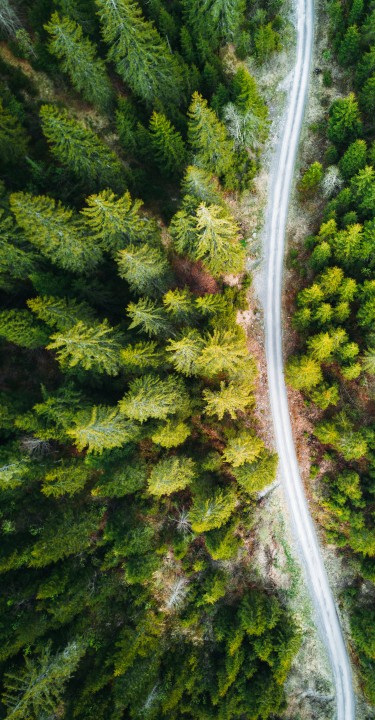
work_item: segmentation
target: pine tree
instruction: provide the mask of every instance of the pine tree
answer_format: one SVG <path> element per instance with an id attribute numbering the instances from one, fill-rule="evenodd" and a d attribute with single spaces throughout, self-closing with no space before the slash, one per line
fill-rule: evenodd
<path id="1" fill-rule="evenodd" d="M 137 426 L 128 420 L 120 413 L 116 407 L 95 406 L 87 410 L 83 411 L 77 415 L 74 421 L 75 425 L 66 432 L 73 440 L 75 444 L 80 451 L 87 449 L 87 453 L 93 453 L 100 454 L 105 450 L 121 447 L 127 443 L 137 440 L 139 432 Z"/>
<path id="2" fill-rule="evenodd" d="M 121 347 L 117 339 L 114 329 L 109 326 L 107 321 L 89 326 L 80 321 L 72 327 L 51 336 L 52 341 L 46 348 L 57 351 L 57 359 L 63 367 L 73 368 L 78 366 L 86 370 L 91 370 L 112 375 L 117 375 L 120 367 L 120 353 Z"/>
<path id="3" fill-rule="evenodd" d="M 266 137 L 266 127 L 262 118 L 258 117 L 256 113 L 251 110 L 241 113 L 233 103 L 228 103 L 223 110 L 223 116 L 228 134 L 232 138 L 236 149 L 250 149 L 254 152 L 261 147 Z"/>
<path id="4" fill-rule="evenodd" d="M 228 491 L 224 492 L 220 490 L 207 499 L 195 498 L 192 506 L 189 512 L 189 517 L 192 528 L 194 532 L 199 533 L 206 532 L 215 528 L 219 528 L 226 523 L 236 507 L 237 502 L 237 498 L 235 494 Z"/>
<path id="5" fill-rule="evenodd" d="M 172 55 L 166 43 L 161 37 L 150 21 L 145 20 L 138 4 L 129 0 L 96 0 L 104 40 L 110 47 L 108 58 L 114 62 L 118 73 L 136 95 L 149 104 L 160 105 L 179 101 L 181 90 L 180 71 L 176 60 Z"/>
<path id="6" fill-rule="evenodd" d="M 51 38 L 48 47 L 49 51 L 60 60 L 61 69 L 68 74 L 74 88 L 81 93 L 83 98 L 104 110 L 108 109 L 111 103 L 112 95 L 112 89 L 106 73 L 105 64 L 97 55 L 95 46 L 88 38 L 83 36 L 82 27 L 69 17 L 61 17 L 55 12 L 51 17 L 49 23 L 44 26 Z"/>
<path id="7" fill-rule="evenodd" d="M 324 332 L 310 337 L 307 344 L 308 346 L 309 352 L 314 359 L 320 362 L 328 361 L 332 356 L 334 352 L 335 348 L 335 343 L 334 339 L 328 332 Z"/>
<path id="8" fill-rule="evenodd" d="M 241 236 L 238 226 L 224 208 L 214 205 L 207 206 L 202 203 L 196 212 L 198 234 L 194 254 L 197 259 L 201 259 L 214 276 L 226 273 L 231 273 L 241 272 L 244 268 L 245 256 L 245 250 L 239 243 Z"/>
<path id="9" fill-rule="evenodd" d="M 104 513 L 104 508 L 95 506 L 85 510 L 81 507 L 72 509 L 64 510 L 58 514 L 51 515 L 48 519 L 32 548 L 28 562 L 28 567 L 39 568 L 44 568 L 51 563 L 55 563 L 70 556 L 75 556 L 85 552 L 93 543 L 93 537 L 99 530 Z"/>
<path id="10" fill-rule="evenodd" d="M 90 475 L 90 469 L 78 461 L 74 460 L 68 463 L 59 464 L 52 470 L 47 473 L 43 480 L 41 491 L 46 497 L 60 497 L 66 495 L 73 495 L 81 491 L 84 487 Z"/>
<path id="11" fill-rule="evenodd" d="M 206 34 L 210 32 L 217 31 L 223 40 L 228 41 L 232 40 L 237 35 L 244 20 L 245 6 L 244 0 L 203 0 L 200 2 L 194 1 L 187 4 L 191 24 L 196 28 L 204 30 Z"/>
<path id="12" fill-rule="evenodd" d="M 196 474 L 196 465 L 192 459 L 184 456 L 176 456 L 163 459 L 153 466 L 148 482 L 148 489 L 149 493 L 156 496 L 169 495 L 184 489 L 190 485 Z"/>
<path id="13" fill-rule="evenodd" d="M 299 191 L 303 197 L 307 197 L 312 194 L 316 192 L 323 179 L 323 168 L 320 162 L 313 162 L 303 175 L 298 185 Z"/>
<path id="14" fill-rule="evenodd" d="M 164 254 L 161 249 L 152 247 L 146 244 L 141 246 L 130 245 L 118 253 L 117 259 L 120 277 L 126 279 L 129 284 L 132 291 L 141 294 L 156 296 L 161 295 L 169 286 L 172 278 L 169 264 Z"/>
<path id="15" fill-rule="evenodd" d="M 238 413 L 244 411 L 254 403 L 252 387 L 247 384 L 236 381 L 232 381 L 227 384 L 221 380 L 220 385 L 220 390 L 216 392 L 207 389 L 203 391 L 203 397 L 206 403 L 205 413 L 210 416 L 216 415 L 221 421 L 227 412 L 232 419 L 236 419 Z"/>
<path id="16" fill-rule="evenodd" d="M 129 391 L 119 403 L 120 410 L 125 416 L 143 423 L 150 418 L 165 420 L 170 415 L 183 412 L 189 405 L 187 393 L 181 378 L 171 375 L 165 380 L 153 375 L 146 374 L 130 383 Z"/>
<path id="17" fill-rule="evenodd" d="M 264 444 L 261 439 L 245 429 L 229 440 L 223 454 L 223 459 L 234 467 L 238 467 L 246 462 L 251 463 L 260 457 L 264 448 Z"/>
<path id="18" fill-rule="evenodd" d="M 280 49 L 280 39 L 278 33 L 273 30 L 272 23 L 268 23 L 265 25 L 260 25 L 254 35 L 255 54 L 259 61 L 261 63 L 265 62 L 270 56 L 274 52 Z"/>
<path id="19" fill-rule="evenodd" d="M 214 111 L 209 108 L 207 101 L 198 92 L 194 92 L 188 112 L 189 123 L 188 128 L 188 138 L 196 159 L 196 164 L 209 172 L 221 176 L 229 172 L 235 164 L 235 160 L 232 142 L 228 139 L 224 125 L 218 119 Z"/>
<path id="20" fill-rule="evenodd" d="M 10 195 L 10 205 L 19 226 L 24 230 L 27 240 L 54 263 L 66 270 L 77 273 L 86 273 L 92 271 L 101 260 L 101 252 L 90 239 L 84 236 L 80 229 L 78 221 L 73 215 L 73 211 L 64 207 L 53 199 L 46 196 L 33 196 L 27 193 L 18 192 Z"/>
<path id="21" fill-rule="evenodd" d="M 123 187 L 124 183 L 123 179 L 124 175 L 123 167 L 113 152 L 99 138 L 95 133 L 87 128 L 80 122 L 70 117 L 67 111 L 58 109 L 51 105 L 42 105 L 40 115 L 43 133 L 49 143 L 52 154 L 64 165 L 89 186 L 109 185 L 116 189 Z"/>
<path id="22" fill-rule="evenodd" d="M 339 161 L 339 165 L 340 171 L 344 178 L 348 180 L 366 165 L 367 146 L 364 140 L 360 139 L 351 144 Z"/>
<path id="23" fill-rule="evenodd" d="M 0 160 L 1 164 L 14 163 L 24 158 L 27 152 L 28 140 L 27 134 L 17 119 L 5 108 L 0 99 Z M 0 11 L 0 19 L 1 17 L 1 9 Z"/>
<path id="24" fill-rule="evenodd" d="M 170 232 L 172 236 L 174 247 L 177 253 L 181 255 L 188 254 L 192 255 L 196 246 L 197 236 L 196 218 L 183 208 L 177 212 L 172 219 L 170 227 Z"/>
<path id="25" fill-rule="evenodd" d="M 133 200 L 128 192 L 118 198 L 111 190 L 104 190 L 98 194 L 89 196 L 86 200 L 87 207 L 81 211 L 85 221 L 96 239 L 105 250 L 113 252 L 123 248 L 130 243 L 152 241 L 156 231 L 155 223 L 151 219 L 140 216 L 140 210 L 143 204 L 141 200 Z"/>
<path id="26" fill-rule="evenodd" d="M 81 320 L 87 325 L 95 321 L 95 313 L 86 302 L 77 302 L 79 301 L 53 297 L 36 297 L 27 301 L 27 305 L 37 317 L 51 327 L 56 327 L 60 330 L 70 329 Z"/>
<path id="27" fill-rule="evenodd" d="M 250 74 L 245 66 L 241 66 L 236 72 L 233 78 L 233 86 L 234 102 L 239 111 L 243 114 L 245 114 L 249 111 L 251 111 L 258 117 L 266 121 L 268 114 L 268 109 L 261 97 L 255 80 Z"/>
<path id="28" fill-rule="evenodd" d="M 373 219 L 373 212 L 375 204 L 375 171 L 373 167 L 369 165 L 360 170 L 351 180 L 350 185 L 350 189 L 354 197 L 357 206 L 364 216 Z"/>
<path id="29" fill-rule="evenodd" d="M 194 329 L 187 329 L 177 340 L 170 339 L 166 347 L 166 351 L 169 355 L 172 363 L 176 371 L 185 375 L 189 376 L 198 374 L 200 365 L 199 364 L 201 352 L 204 346 L 204 342 L 198 331 Z"/>
<path id="30" fill-rule="evenodd" d="M 16 672 L 6 673 L 4 679 L 5 691 L 3 695 L 3 702 L 8 707 L 7 718 L 11 720 L 25 720 L 25 718 L 41 718 L 53 717 L 61 706 L 65 685 L 76 670 L 81 659 L 85 652 L 85 643 L 81 639 L 69 643 L 61 652 L 52 655 L 52 644 L 50 640 L 39 655 L 24 654 L 24 666 Z"/>
<path id="31" fill-rule="evenodd" d="M 137 303 L 130 302 L 127 308 L 127 312 L 132 321 L 128 329 L 138 328 L 150 336 L 164 336 L 169 335 L 171 331 L 171 327 L 166 315 L 164 308 L 159 306 L 149 298 L 140 298 Z"/>
<path id="32" fill-rule="evenodd" d="M 255 462 L 246 462 L 237 467 L 233 468 L 232 472 L 241 488 L 251 495 L 261 492 L 265 488 L 275 482 L 278 460 L 277 454 L 265 451 Z"/>
<path id="33" fill-rule="evenodd" d="M 0 337 L 19 346 L 32 349 L 44 347 L 48 341 L 48 333 L 41 323 L 40 324 L 28 310 L 12 309 L 14 310 L 4 310 L 0 312 Z"/>
<path id="34" fill-rule="evenodd" d="M 180 134 L 174 127 L 165 115 L 154 111 L 151 117 L 149 126 L 151 145 L 155 161 L 161 173 L 168 175 L 174 175 L 181 172 L 186 160 L 186 152 L 183 140 Z"/>
<path id="35" fill-rule="evenodd" d="M 346 67 L 355 64 L 360 57 L 360 34 L 356 25 L 348 27 L 340 44 L 338 53 L 338 57 L 340 64 Z"/>

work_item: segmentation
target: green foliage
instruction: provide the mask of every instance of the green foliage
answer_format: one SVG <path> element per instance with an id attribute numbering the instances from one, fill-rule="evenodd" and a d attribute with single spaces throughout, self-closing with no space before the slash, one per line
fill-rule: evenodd
<path id="1" fill-rule="evenodd" d="M 208 498 L 195 498 L 192 506 L 190 510 L 189 515 L 191 526 L 194 532 L 199 533 L 205 532 L 220 527 L 226 523 L 236 507 L 237 500 L 235 494 L 230 492 L 223 492 L 219 490 L 212 496 Z"/>
<path id="2" fill-rule="evenodd" d="M 323 168 L 320 162 L 314 162 L 303 175 L 299 183 L 298 188 L 302 196 L 307 196 L 316 192 L 323 179 Z"/>
<path id="3" fill-rule="evenodd" d="M 264 448 L 262 440 L 250 432 L 243 430 L 232 438 L 230 438 L 223 454 L 224 459 L 234 467 L 238 467 L 246 463 L 251 463 L 259 458 Z"/>
<path id="4" fill-rule="evenodd" d="M 294 358 L 287 364 L 286 373 L 287 382 L 295 389 L 300 390 L 309 390 L 320 384 L 323 378 L 320 365 L 313 357 L 303 356 L 300 358 Z"/>
<path id="5" fill-rule="evenodd" d="M 85 449 L 90 453 L 101 453 L 105 450 L 119 447 L 138 438 L 138 428 L 132 423 L 126 420 L 117 409 L 112 407 L 95 406 L 90 409 L 80 412 L 74 419 L 74 427 L 70 428 L 67 433 L 73 440 L 78 449 L 81 451 Z"/>
<path id="6" fill-rule="evenodd" d="M 148 482 L 148 489 L 149 493 L 156 496 L 169 495 L 185 488 L 190 485 L 195 476 L 195 462 L 190 458 L 182 456 L 175 456 L 168 458 L 162 459 L 152 469 Z"/>
<path id="7" fill-rule="evenodd" d="M 16 672 L 5 674 L 5 692 L 3 696 L 3 701 L 8 708 L 7 717 L 12 720 L 22 720 L 27 717 L 31 720 L 36 720 L 54 714 L 61 703 L 64 687 L 76 670 L 79 663 L 85 652 L 85 645 L 81 639 L 68 644 L 62 651 L 52 654 L 52 645 L 50 641 L 39 655 L 24 656 L 24 666 Z"/>
<path id="8" fill-rule="evenodd" d="M 70 117 L 69 113 L 64 110 L 60 111 L 52 105 L 42 105 L 40 115 L 43 132 L 50 146 L 51 151 L 55 158 L 86 183 L 88 187 L 96 186 L 111 185 L 114 189 L 123 187 L 123 178 L 124 174 L 123 167 L 113 151 L 91 130 L 82 123 Z"/>
<path id="9" fill-rule="evenodd" d="M 14 343 L 22 347 L 33 349 L 45 346 L 48 341 L 48 334 L 41 324 L 36 321 L 32 314 L 27 310 L 5 310 L 0 312 L 0 336 L 9 342 Z"/>
<path id="10" fill-rule="evenodd" d="M 181 172 L 186 160 L 186 153 L 183 140 L 180 134 L 173 126 L 165 115 L 158 113 L 154 111 L 150 120 L 150 135 L 151 145 L 156 164 L 162 173 L 167 175 Z"/>
<path id="11" fill-rule="evenodd" d="M 109 108 L 112 97 L 112 90 L 106 72 L 104 62 L 97 55 L 95 46 L 88 38 L 83 36 L 82 27 L 69 17 L 60 18 L 59 13 L 53 13 L 49 22 L 45 27 L 51 37 L 48 48 L 50 52 L 60 60 L 61 69 L 68 74 L 75 89 L 82 94 L 83 98 L 104 110 Z"/>
<path id="12" fill-rule="evenodd" d="M 115 331 L 109 326 L 107 320 L 90 326 L 79 320 L 74 326 L 52 335 L 48 349 L 57 351 L 57 358 L 63 367 L 74 368 L 79 366 L 86 370 L 93 370 L 111 375 L 118 375 L 120 363 L 120 346 L 116 338 Z"/>
<path id="13" fill-rule="evenodd" d="M 17 118 L 13 115 L 4 106 L 0 100 L 0 160 L 2 165 L 16 162 L 24 158 L 27 152 L 28 142 L 27 134 Z"/>
<path id="14" fill-rule="evenodd" d="M 161 37 L 153 25 L 143 17 L 141 9 L 137 3 L 130 0 L 96 0 L 104 41 L 111 46 L 107 57 L 115 63 L 117 72 L 136 95 L 149 104 L 166 105 L 179 101 L 181 90 L 180 69 L 175 57 L 171 54 L 167 44 Z"/>
<path id="15" fill-rule="evenodd" d="M 27 193 L 18 192 L 10 195 L 10 205 L 18 224 L 23 230 L 28 241 L 56 265 L 66 270 L 77 273 L 87 273 L 97 266 L 101 259 L 101 252 L 89 238 L 83 236 L 77 219 L 72 210 L 65 208 L 62 204 L 47 196 L 33 196 Z"/>
<path id="16" fill-rule="evenodd" d="M 104 190 L 98 194 L 89 196 L 86 200 L 87 206 L 81 212 L 95 240 L 107 251 L 115 251 L 123 248 L 130 243 L 136 243 L 150 240 L 154 232 L 154 227 L 152 221 L 140 216 L 140 210 L 143 204 L 140 200 L 132 201 L 130 194 L 126 192 L 123 196 L 118 197 L 110 190 Z"/>
<path id="17" fill-rule="evenodd" d="M 335 100 L 331 107 L 329 112 L 328 135 L 329 140 L 340 147 L 344 146 L 355 140 L 360 136 L 362 128 L 361 120 L 358 105 L 354 93 L 350 93 L 346 98 Z"/>
<path id="18" fill-rule="evenodd" d="M 222 176 L 229 172 L 231 168 L 235 163 L 232 145 L 226 134 L 225 126 L 220 122 L 214 111 L 209 108 L 207 101 L 196 91 L 193 95 L 192 102 L 188 111 L 189 122 L 188 131 L 188 138 L 195 158 L 195 162 L 198 166 L 211 173 Z"/>
<path id="19" fill-rule="evenodd" d="M 139 246 L 129 245 L 128 247 L 120 251 L 118 255 L 118 264 L 120 277 L 126 279 L 131 289 L 135 292 L 153 296 L 161 294 L 169 287 L 171 276 L 169 265 L 165 256 L 160 249 L 150 247 L 147 245 Z"/>
<path id="20" fill-rule="evenodd" d="M 150 418 L 165 420 L 170 415 L 174 415 L 178 412 L 186 411 L 189 402 L 185 387 L 181 378 L 171 375 L 165 380 L 153 375 L 147 374 L 132 381 L 128 392 L 120 402 L 119 405 L 121 411 L 125 416 L 143 423 Z"/>

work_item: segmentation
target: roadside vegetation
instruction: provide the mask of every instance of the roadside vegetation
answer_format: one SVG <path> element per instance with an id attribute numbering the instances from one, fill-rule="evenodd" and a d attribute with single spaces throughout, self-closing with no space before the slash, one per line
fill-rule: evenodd
<path id="1" fill-rule="evenodd" d="M 246 236 L 234 214 L 241 192 L 252 187 L 268 132 L 267 108 L 244 61 L 250 52 L 258 63 L 269 61 L 281 46 L 283 25 L 281 0 L 252 4 L 239 0 L 192 1 L 64 0 L 9 3 L 0 3 L 1 49 L 0 116 L 1 218 L 0 271 L 1 426 L 0 504 L 2 596 L 0 602 L 0 659 L 3 677 L 1 717 L 12 719 L 120 720 L 124 718 L 219 720 L 274 717 L 285 707 L 283 686 L 299 644 L 299 630 L 276 587 L 265 585 L 251 563 L 258 492 L 274 481 L 277 459 L 255 431 L 253 386 L 257 370 L 247 348 L 245 331 L 236 323 L 238 310 L 246 309 L 246 291 L 251 280 L 245 272 Z M 228 69 L 223 59 L 228 48 L 236 62 Z"/>
<path id="2" fill-rule="evenodd" d="M 323 121 L 315 126 L 317 143 L 324 151 L 302 174 L 298 187 L 302 210 L 312 211 L 320 220 L 313 235 L 307 237 L 303 249 L 293 259 L 295 268 L 300 271 L 303 286 L 297 295 L 292 324 L 298 335 L 298 351 L 288 359 L 287 376 L 290 385 L 303 393 L 316 423 L 311 438 L 313 449 L 312 477 L 318 478 L 320 511 L 319 518 L 324 526 L 327 539 L 338 547 L 351 568 L 351 580 L 343 595 L 350 614 L 353 653 L 359 668 L 366 697 L 370 703 L 375 703 L 375 650 L 373 629 L 375 536 L 374 527 L 374 456 L 375 442 L 373 403 L 375 364 L 374 308 L 375 298 L 374 262 L 375 232 L 374 111 L 374 12 L 370 3 L 357 2 L 342 3 L 335 0 L 329 3 L 331 55 L 328 49 L 322 56 L 322 87 L 331 88 L 333 81 L 329 60 L 333 53 L 342 70 L 340 93 L 332 102 Z"/>

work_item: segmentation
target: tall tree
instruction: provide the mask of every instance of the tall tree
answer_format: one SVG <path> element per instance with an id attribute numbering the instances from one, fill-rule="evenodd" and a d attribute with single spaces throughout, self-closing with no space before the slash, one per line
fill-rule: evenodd
<path id="1" fill-rule="evenodd" d="M 328 137 L 331 141 L 340 147 L 343 147 L 353 141 L 361 135 L 362 125 L 358 105 L 354 93 L 350 93 L 347 97 L 338 99 L 334 101 L 329 110 Z"/>
<path id="2" fill-rule="evenodd" d="M 165 420 L 170 415 L 174 415 L 178 412 L 180 413 L 190 406 L 187 393 L 182 379 L 174 375 L 170 375 L 166 380 L 162 380 L 160 377 L 149 374 L 145 374 L 131 382 L 129 391 L 119 403 L 120 410 L 126 416 L 142 423 L 148 419 L 153 418 Z"/>
<path id="3" fill-rule="evenodd" d="M 51 37 L 48 47 L 49 51 L 60 60 L 61 69 L 68 74 L 75 89 L 82 94 L 83 98 L 104 110 L 109 108 L 112 98 L 112 89 L 106 71 L 104 62 L 98 57 L 95 46 L 88 38 L 83 36 L 82 27 L 69 17 L 61 17 L 55 12 L 51 17 L 49 23 L 44 26 Z"/>
<path id="4" fill-rule="evenodd" d="M 32 349 L 45 346 L 48 341 L 48 333 L 41 323 L 38 322 L 28 310 L 12 309 L 14 310 L 4 310 L 0 312 L 0 336 L 9 342 L 15 343 L 20 346 Z"/>
<path id="5" fill-rule="evenodd" d="M 107 57 L 115 63 L 117 71 L 134 93 L 147 103 L 157 106 L 179 101 L 181 90 L 181 81 L 179 67 L 168 46 L 151 23 L 145 19 L 138 4 L 130 0 L 96 0 L 104 41 L 111 46 Z"/>
<path id="6" fill-rule="evenodd" d="M 206 170 L 220 176 L 230 171 L 235 162 L 233 150 L 233 143 L 228 139 L 225 127 L 219 120 L 214 111 L 208 107 L 207 101 L 197 91 L 193 95 L 191 104 L 188 111 L 189 122 L 188 129 L 188 138 L 195 157 L 196 164 Z"/>
<path id="7" fill-rule="evenodd" d="M 194 253 L 197 259 L 201 259 L 214 276 L 226 273 L 234 273 L 243 271 L 245 259 L 245 250 L 239 243 L 241 236 L 238 225 L 223 207 L 215 205 L 206 206 L 203 202 L 197 210 L 196 215 L 197 239 Z"/>
<path id="8" fill-rule="evenodd" d="M 152 151 L 157 165 L 162 174 L 171 175 L 181 172 L 186 160 L 186 152 L 183 140 L 180 134 L 174 127 L 165 115 L 154 111 L 151 117 L 149 126 Z"/>
<path id="9" fill-rule="evenodd" d="M 17 118 L 8 111 L 0 100 L 0 160 L 1 164 L 14 163 L 20 160 L 26 155 L 28 144 L 28 138 L 26 132 Z M 0 16 L 1 18 L 1 9 Z"/>
<path id="10" fill-rule="evenodd" d="M 86 182 L 88 186 L 109 185 L 116 189 L 124 187 L 124 170 L 115 153 L 111 151 L 107 145 L 101 141 L 95 133 L 84 126 L 84 124 L 70 117 L 67 111 L 58 109 L 51 105 L 42 105 L 40 114 L 43 132 L 50 145 L 52 154 L 64 165 L 68 167 L 73 173 Z"/>
<path id="11" fill-rule="evenodd" d="M 158 496 L 169 495 L 185 488 L 190 485 L 196 474 L 195 464 L 193 460 L 185 456 L 175 456 L 160 460 L 152 469 L 148 483 L 148 490 L 150 494 Z"/>
<path id="12" fill-rule="evenodd" d="M 137 303 L 131 302 L 127 308 L 127 312 L 132 321 L 128 329 L 138 328 L 150 336 L 165 336 L 171 333 L 171 326 L 164 308 L 158 305 L 149 298 L 140 298 Z"/>
<path id="13" fill-rule="evenodd" d="M 78 220 L 74 215 L 73 211 L 64 207 L 53 199 L 46 196 L 33 196 L 28 193 L 19 192 L 10 195 L 10 205 L 18 224 L 24 231 L 28 241 L 38 248 L 42 253 L 58 266 L 73 272 L 86 273 L 93 269 L 101 259 L 101 251 L 90 238 L 84 237 Z"/>
<path id="14" fill-rule="evenodd" d="M 51 341 L 46 348 L 57 351 L 57 358 L 63 367 L 73 368 L 79 366 L 86 370 L 92 370 L 111 375 L 117 375 L 120 367 L 120 351 L 121 347 L 117 339 L 114 329 L 110 327 L 107 321 L 89 326 L 80 321 L 72 327 L 51 335 Z"/>
<path id="15" fill-rule="evenodd" d="M 146 244 L 141 246 L 130 245 L 126 248 L 120 251 L 117 259 L 120 277 L 126 279 L 132 290 L 140 294 L 155 296 L 161 295 L 169 287 L 171 280 L 171 275 L 169 263 L 161 249 L 152 247 Z"/>
<path id="16" fill-rule="evenodd" d="M 95 406 L 77 414 L 74 420 L 74 426 L 69 429 L 67 433 L 73 440 L 75 444 L 80 451 L 87 449 L 87 452 L 101 454 L 104 450 L 108 450 L 122 446 L 137 439 L 139 432 L 137 426 L 122 415 L 116 407 Z"/>
<path id="17" fill-rule="evenodd" d="M 98 194 L 90 195 L 86 200 L 87 206 L 81 212 L 95 239 L 99 241 L 103 249 L 112 252 L 123 248 L 129 243 L 136 243 L 153 239 L 156 232 L 156 227 L 154 222 L 151 218 L 143 217 L 140 212 L 143 202 L 137 199 L 133 201 L 128 191 L 118 198 L 111 190 L 104 190 Z"/>

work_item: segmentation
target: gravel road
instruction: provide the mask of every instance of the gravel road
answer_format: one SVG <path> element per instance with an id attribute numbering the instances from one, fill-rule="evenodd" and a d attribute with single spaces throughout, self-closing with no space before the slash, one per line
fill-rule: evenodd
<path id="1" fill-rule="evenodd" d="M 351 668 L 335 603 L 329 584 L 321 553 L 317 536 L 307 503 L 297 461 L 289 413 L 283 366 L 282 338 L 281 298 L 285 233 L 289 200 L 297 150 L 308 90 L 313 40 L 314 14 L 313 0 L 296 0 L 297 43 L 294 69 L 287 107 L 275 149 L 271 168 L 264 236 L 265 240 L 266 288 L 264 303 L 267 360 L 269 389 L 277 450 L 279 456 L 281 476 L 297 547 L 315 610 L 317 624 L 329 656 L 336 693 L 336 720 L 352 720 L 355 716 L 355 704 Z"/>

